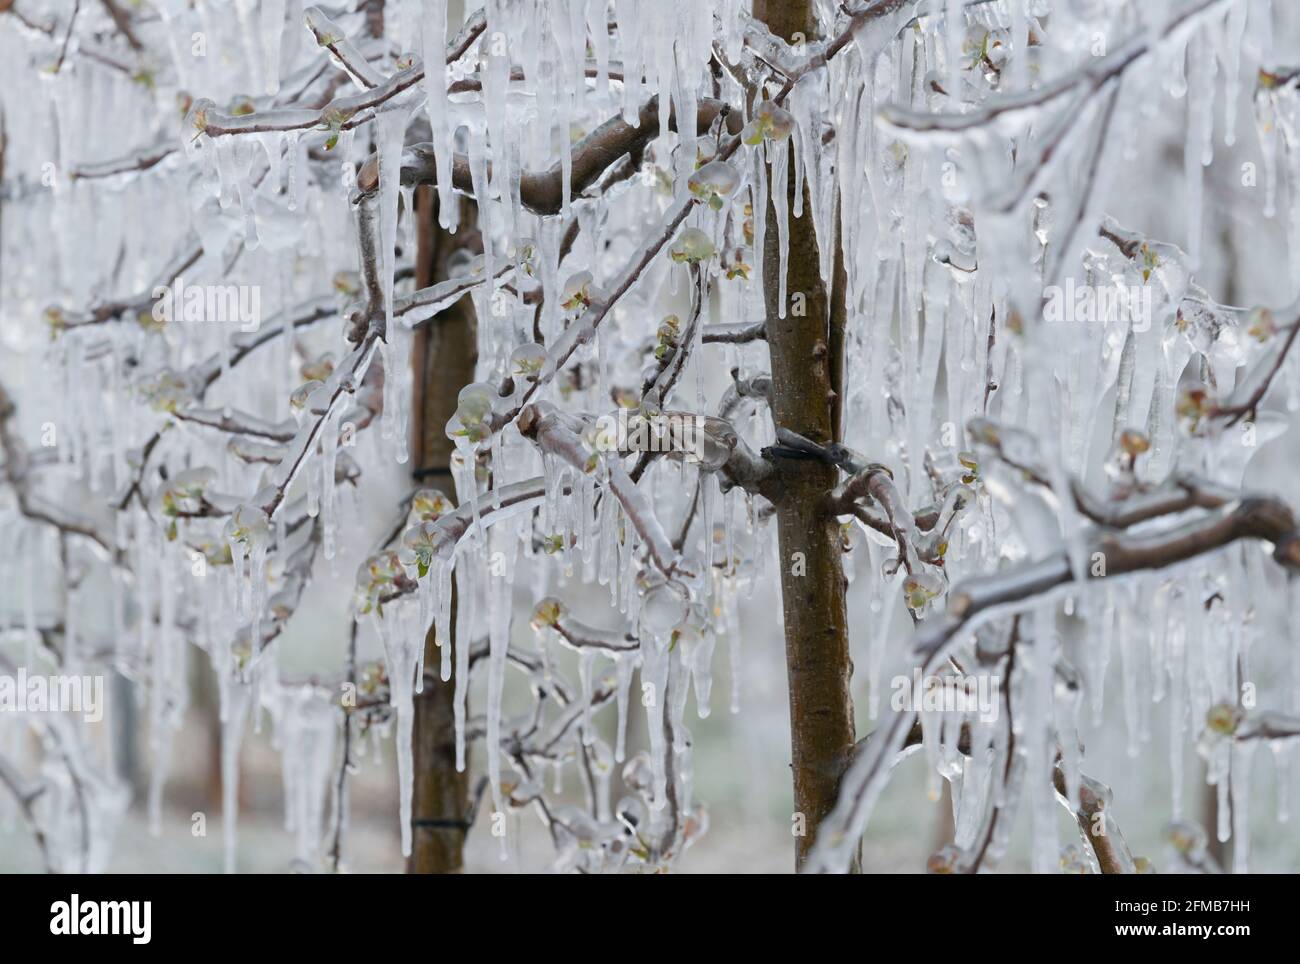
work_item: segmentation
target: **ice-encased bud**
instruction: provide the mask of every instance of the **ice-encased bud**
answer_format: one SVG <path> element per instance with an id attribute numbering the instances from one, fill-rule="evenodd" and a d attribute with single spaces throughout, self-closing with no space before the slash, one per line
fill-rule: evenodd
<path id="1" fill-rule="evenodd" d="M 944 591 L 945 587 L 941 579 L 932 573 L 922 570 L 907 576 L 904 580 L 902 588 L 908 607 L 915 613 L 920 614 L 928 607 L 930 603 Z"/>
<path id="2" fill-rule="evenodd" d="M 794 126 L 794 117 L 790 112 L 770 101 L 764 101 L 757 107 L 753 118 L 744 128 L 741 133 L 743 143 L 755 147 L 764 140 L 781 141 L 790 135 Z"/>
<path id="3" fill-rule="evenodd" d="M 514 245 L 513 256 L 517 261 L 524 273 L 530 277 L 534 277 L 536 269 L 534 263 L 539 247 L 534 239 L 526 237 L 518 240 Z"/>
<path id="4" fill-rule="evenodd" d="M 599 826 L 587 812 L 575 806 L 563 806 L 556 809 L 554 825 L 562 828 L 574 837 L 580 844 L 589 846 L 598 842 L 601 836 Z"/>
<path id="5" fill-rule="evenodd" d="M 1175 410 L 1181 426 L 1188 434 L 1197 435 L 1202 428 L 1206 417 L 1213 414 L 1217 404 L 1214 394 L 1208 386 L 1199 382 L 1191 382 L 1179 390 Z"/>
<path id="6" fill-rule="evenodd" d="M 168 517 L 200 511 L 204 490 L 216 479 L 216 472 L 210 468 L 201 467 L 188 469 L 176 474 L 159 486 L 155 493 L 153 510 Z"/>
<path id="7" fill-rule="evenodd" d="M 601 775 L 612 774 L 615 764 L 613 752 L 608 743 L 597 737 L 588 748 L 589 763 L 595 773 Z"/>
<path id="8" fill-rule="evenodd" d="M 257 506 L 245 504 L 237 507 L 224 527 L 224 535 L 228 542 L 239 542 L 250 548 L 267 545 L 270 540 L 270 528 L 268 518 L 264 510 Z"/>
<path id="9" fill-rule="evenodd" d="M 622 773 L 623 782 L 630 789 L 644 793 L 649 792 L 654 784 L 654 770 L 649 755 L 646 751 L 640 751 L 625 763 Z"/>
<path id="10" fill-rule="evenodd" d="M 526 343 L 516 347 L 511 353 L 510 360 L 510 370 L 512 374 L 529 378 L 535 377 L 541 372 L 547 357 L 546 349 L 542 345 L 535 343 Z"/>
<path id="11" fill-rule="evenodd" d="M 411 514 L 414 518 L 422 520 L 435 520 L 454 509 L 452 502 L 442 491 L 434 488 L 424 488 L 419 490 L 412 496 L 411 509 Z"/>
<path id="12" fill-rule="evenodd" d="M 628 795 L 619 799 L 614 811 L 616 818 L 630 831 L 635 833 L 645 825 L 648 812 L 644 802 L 639 798 Z"/>
<path id="13" fill-rule="evenodd" d="M 206 132 L 209 114 L 215 112 L 215 103 L 209 98 L 201 98 L 192 102 L 185 120 L 185 126 L 194 130 L 199 133 Z M 187 142 L 191 138 L 186 138 Z"/>
<path id="14" fill-rule="evenodd" d="M 688 612 L 688 601 L 684 592 L 676 583 L 664 582 L 649 589 L 642 604 L 641 617 L 642 626 L 656 636 L 665 635 L 678 627 L 686 617 Z"/>
<path id="15" fill-rule="evenodd" d="M 509 804 L 515 808 L 521 808 L 529 805 L 543 796 L 542 786 L 536 780 L 527 780 L 517 784 L 509 789 Z"/>
<path id="16" fill-rule="evenodd" d="M 591 272 L 587 271 L 581 271 L 569 277 L 564 286 L 561 297 L 561 307 L 567 311 L 582 310 L 591 304 L 591 286 L 593 279 Z"/>
<path id="17" fill-rule="evenodd" d="M 961 855 L 960 850 L 950 843 L 933 854 L 927 859 L 926 870 L 927 874 L 935 874 L 944 875 L 958 873 Z"/>
<path id="18" fill-rule="evenodd" d="M 1206 729 L 1211 733 L 1221 736 L 1230 736 L 1235 733 L 1242 719 L 1242 712 L 1239 707 L 1228 703 L 1217 703 L 1207 711 L 1206 720 Z"/>
<path id="19" fill-rule="evenodd" d="M 534 608 L 530 622 L 533 629 L 538 632 L 556 626 L 558 622 L 565 612 L 564 604 L 557 598 L 552 596 L 541 599 Z"/>
<path id="20" fill-rule="evenodd" d="M 424 520 L 406 529 L 402 535 L 399 557 L 403 565 L 417 568 L 419 577 L 424 577 L 427 573 L 437 546 L 437 538 L 438 530 L 436 522 L 429 520 Z"/>
<path id="21" fill-rule="evenodd" d="M 296 419 L 300 424 L 312 406 L 312 396 L 325 385 L 321 380 L 312 379 L 301 385 L 290 394 L 290 409 Z"/>
<path id="22" fill-rule="evenodd" d="M 193 401 L 194 394 L 187 380 L 169 368 L 164 368 L 151 377 L 143 379 L 138 385 L 138 391 L 141 397 L 154 411 L 172 413 Z"/>
<path id="23" fill-rule="evenodd" d="M 1180 854 L 1191 857 L 1203 853 L 1206 847 L 1207 840 L 1205 831 L 1201 826 L 1186 822 L 1176 821 L 1167 825 L 1164 832 L 1166 839 Z"/>
<path id="24" fill-rule="evenodd" d="M 1266 341 L 1273 336 L 1277 329 L 1276 322 L 1272 311 L 1265 307 L 1257 307 L 1251 311 L 1247 318 L 1246 325 L 1247 335 L 1261 342 Z"/>
<path id="25" fill-rule="evenodd" d="M 1082 848 L 1076 843 L 1072 843 L 1061 850 L 1060 865 L 1063 874 L 1083 875 L 1091 872 L 1091 866 L 1087 857 Z"/>
<path id="26" fill-rule="evenodd" d="M 485 421 L 479 420 L 466 424 L 457 412 L 448 420 L 445 431 L 448 438 L 453 440 L 464 439 L 473 444 L 485 441 L 491 436 L 491 430 Z"/>
<path id="27" fill-rule="evenodd" d="M 697 228 L 692 227 L 685 229 L 670 249 L 669 255 L 672 261 L 680 263 L 696 264 L 709 259 L 716 253 L 712 241 L 706 233 Z"/>
<path id="28" fill-rule="evenodd" d="M 491 415 L 497 394 L 493 386 L 480 382 L 467 384 L 458 394 L 458 406 L 456 412 L 463 426 L 468 427 L 482 423 Z"/>
<path id="29" fill-rule="evenodd" d="M 688 188 L 693 195 L 703 200 L 714 210 L 720 209 L 736 190 L 740 182 L 740 177 L 735 168 L 725 161 L 711 161 L 695 171 L 688 180 Z"/>
<path id="30" fill-rule="evenodd" d="M 353 606 L 358 614 L 368 613 L 380 599 L 396 586 L 405 576 L 404 566 L 398 553 L 390 550 L 386 550 L 370 556 L 358 567 L 355 583 Z"/>
<path id="31" fill-rule="evenodd" d="M 334 371 L 335 361 L 333 353 L 325 352 L 318 356 L 314 360 L 306 362 L 302 365 L 300 371 L 303 378 L 309 381 L 324 382 Z"/>

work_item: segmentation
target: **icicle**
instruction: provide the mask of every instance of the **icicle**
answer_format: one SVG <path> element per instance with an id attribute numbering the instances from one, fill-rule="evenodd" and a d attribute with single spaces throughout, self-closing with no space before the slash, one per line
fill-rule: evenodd
<path id="1" fill-rule="evenodd" d="M 1049 873 L 1056 869 L 1059 850 L 1056 831 L 1055 792 L 1052 783 L 1056 740 L 1051 722 L 1054 718 L 1055 669 L 1059 642 L 1056 634 L 1054 606 L 1049 602 L 1039 602 L 1033 610 L 1032 630 L 1034 634 L 1033 644 L 1024 653 L 1021 660 L 1028 664 L 1025 668 L 1029 702 L 1032 708 L 1026 728 L 1029 770 L 1027 774 L 1031 799 L 1032 859 L 1035 872 Z"/>
<path id="2" fill-rule="evenodd" d="M 440 649 L 440 678 L 445 682 L 451 678 L 451 637 L 450 626 L 452 597 L 451 588 L 452 569 L 454 562 L 454 558 L 446 560 L 436 560 L 433 578 L 437 578 L 437 610 L 435 618 L 436 639 Z M 458 652 L 457 659 L 461 658 Z"/>
<path id="3" fill-rule="evenodd" d="M 1186 678 L 1186 639 L 1183 611 L 1175 610 L 1172 615 L 1172 622 L 1169 633 L 1170 697 L 1170 712 L 1169 735 L 1171 768 L 1171 819 L 1176 821 L 1182 819 L 1182 800 L 1184 776 L 1184 745 L 1186 718 L 1185 700 Z"/>
<path id="4" fill-rule="evenodd" d="M 615 761 L 624 762 L 628 713 L 628 701 L 632 675 L 636 665 L 635 657 L 623 655 L 615 660 L 617 715 L 617 733 L 615 749 Z"/>
<path id="5" fill-rule="evenodd" d="M 1184 174 L 1187 184 L 1188 235 L 1188 261 L 1193 268 L 1199 266 L 1200 258 L 1204 195 L 1204 172 L 1206 144 L 1212 140 L 1206 133 L 1207 126 L 1212 128 L 1213 88 L 1213 72 L 1214 60 L 1208 49 L 1208 42 L 1198 33 L 1196 44 L 1189 52 L 1192 73 L 1191 94 L 1186 100 L 1188 117 L 1184 156 Z"/>
<path id="6" fill-rule="evenodd" d="M 237 860 L 237 831 L 239 788 L 239 757 L 247 721 L 252 688 L 238 683 L 232 686 L 223 687 L 223 693 L 228 694 L 222 705 L 221 736 L 221 761 L 224 864 L 225 873 L 232 874 L 236 872 Z"/>
<path id="7" fill-rule="evenodd" d="M 1233 741 L 1231 748 L 1230 776 L 1231 786 L 1230 805 L 1232 825 L 1233 853 L 1233 874 L 1249 874 L 1250 840 L 1249 826 L 1250 822 L 1249 804 L 1251 792 L 1250 784 L 1254 754 L 1256 746 L 1251 740 Z"/>
<path id="8" fill-rule="evenodd" d="M 1265 218 L 1275 217 L 1280 145 L 1282 140 L 1278 130 L 1278 114 L 1276 98 L 1270 94 L 1256 96 L 1256 124 L 1264 173 L 1264 195 L 1263 214 Z"/>
<path id="9" fill-rule="evenodd" d="M 740 713 L 740 704 L 742 663 L 738 594 L 734 585 L 728 585 L 721 594 L 725 633 L 728 641 L 728 655 L 731 680 L 729 710 L 733 715 Z M 751 576 L 750 587 L 760 580 L 761 574 L 756 572 Z M 763 553 L 756 547 L 755 551 L 756 559 L 763 558 Z"/>
<path id="10" fill-rule="evenodd" d="M 305 145 L 298 131 L 286 133 L 285 142 L 285 151 L 288 164 L 287 171 L 286 204 L 289 211 L 297 211 L 299 202 L 300 181 L 301 177 L 300 171 L 304 164 Z"/>
<path id="11" fill-rule="evenodd" d="M 328 413 L 324 418 L 321 430 L 321 479 L 320 514 L 322 525 L 322 553 L 327 560 L 334 558 L 336 545 L 336 514 L 335 510 L 336 496 L 335 476 L 338 450 L 338 428 L 333 418 Z"/>
<path id="12" fill-rule="evenodd" d="M 789 156 L 789 139 L 782 139 L 774 143 L 768 142 L 769 155 L 775 154 L 771 161 L 771 198 L 776 220 L 779 246 L 778 301 L 778 316 L 783 319 L 786 315 L 787 301 L 787 280 L 790 230 L 788 209 L 787 176 Z"/>
<path id="13" fill-rule="evenodd" d="M 615 0 L 615 11 L 625 78 L 622 103 L 622 117 L 626 123 L 637 124 L 641 95 L 641 84 L 644 68 L 641 51 L 640 18 L 644 7 L 635 0 Z M 603 6 L 598 16 L 602 24 L 607 17 Z"/>
<path id="14" fill-rule="evenodd" d="M 947 87 L 953 98 L 959 98 L 964 84 L 962 73 L 961 52 L 966 30 L 963 0 L 946 0 L 943 33 L 945 44 L 945 65 L 947 69 Z M 1019 0 L 1010 0 L 1009 5 L 1012 9 L 1019 7 Z M 1014 53 L 1021 56 L 1022 51 L 1018 49 Z M 1020 16 L 1023 21 L 1023 11 Z"/>
<path id="15" fill-rule="evenodd" d="M 391 605 L 384 615 L 372 614 L 372 621 L 384 650 L 390 689 L 390 702 L 396 715 L 395 747 L 399 780 L 399 815 L 403 857 L 411 855 L 412 841 L 411 819 L 414 772 L 412 739 L 414 718 L 413 687 L 416 664 L 418 660 L 416 634 L 408 631 L 405 616 L 410 604 L 400 601 Z"/>
<path id="16" fill-rule="evenodd" d="M 591 722 L 592 679 L 596 654 L 594 649 L 586 648 L 579 655 L 579 677 L 581 689 L 582 720 L 580 737 L 584 746 L 591 746 L 597 735 L 592 731 Z"/>
<path id="17" fill-rule="evenodd" d="M 426 0 L 423 27 L 423 57 L 427 98 L 426 106 L 430 124 L 437 179 L 439 222 L 444 229 L 454 232 L 457 226 L 457 205 L 454 200 L 451 170 L 454 151 L 454 124 L 447 96 L 447 78 L 445 50 L 447 23 L 447 0 Z M 485 98 L 495 101 L 494 90 L 490 82 L 485 89 Z M 488 106 L 500 109 L 495 103 Z"/>
<path id="18" fill-rule="evenodd" d="M 403 102 L 377 113 L 375 122 L 379 169 L 378 229 L 380 280 L 384 302 L 386 332 L 393 332 L 393 293 L 397 232 L 401 161 L 405 133 L 409 117 L 409 110 Z"/>
<path id="19" fill-rule="evenodd" d="M 285 21 L 285 0 L 263 0 L 261 7 L 261 36 L 265 54 L 265 93 L 272 95 L 276 94 L 280 88 L 281 39 Z"/>
<path id="20" fill-rule="evenodd" d="M 1230 147 L 1235 144 L 1237 116 L 1241 87 L 1241 52 L 1247 24 L 1249 4 L 1245 2 L 1237 2 L 1229 5 L 1225 20 L 1224 52 L 1225 62 L 1225 121 L 1224 144 Z"/>
<path id="21" fill-rule="evenodd" d="M 642 701 L 647 711 L 647 722 L 653 778 L 652 807 L 656 810 L 662 809 L 666 802 L 667 775 L 666 756 L 671 750 L 666 745 L 664 731 L 670 658 L 669 638 L 647 630 L 641 635 L 640 648 L 642 663 L 641 675 L 643 690 L 647 695 Z"/>
<path id="22" fill-rule="evenodd" d="M 922 730 L 922 743 L 926 758 L 926 789 L 927 797 L 932 803 L 941 800 L 941 748 L 940 744 L 942 721 L 942 713 L 930 712 L 919 708 L 917 714 Z"/>
<path id="23" fill-rule="evenodd" d="M 501 721 L 504 680 L 509 643 L 511 612 L 511 593 L 518 542 L 512 538 L 506 538 L 502 548 L 503 564 L 499 573 L 495 565 L 488 584 L 489 662 L 488 700 L 486 709 L 488 772 L 493 802 L 496 812 L 505 813 L 505 808 L 501 790 Z M 506 859 L 505 841 L 502 837 L 501 859 Z"/>

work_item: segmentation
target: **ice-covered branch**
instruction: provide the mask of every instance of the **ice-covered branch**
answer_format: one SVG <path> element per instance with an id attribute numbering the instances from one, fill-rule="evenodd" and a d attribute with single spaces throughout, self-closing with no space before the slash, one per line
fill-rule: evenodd
<path id="1" fill-rule="evenodd" d="M 890 104 L 881 109 L 881 121 L 901 134 L 957 134 L 994 124 L 1005 117 L 1023 117 L 1071 97 L 1094 94 L 1106 87 L 1109 81 L 1122 75 L 1135 64 L 1155 51 L 1162 43 L 1175 40 L 1193 31 L 1214 11 L 1236 0 L 1197 0 L 1174 14 L 1161 29 L 1143 32 L 1102 58 L 1090 57 L 1078 67 L 1035 88 L 995 96 L 970 112 L 922 112 Z"/>
<path id="2" fill-rule="evenodd" d="M 648 550 L 657 568 L 666 575 L 672 576 L 680 569 L 682 560 L 664 531 L 648 499 L 618 462 L 611 460 L 607 462 L 607 484 Z M 522 436 L 533 440 L 543 452 L 556 456 L 583 473 L 591 470 L 591 454 L 581 437 L 565 425 L 559 413 L 546 403 L 532 403 L 523 409 L 517 425 Z"/>
<path id="3" fill-rule="evenodd" d="M 422 64 L 415 64 L 398 72 L 378 86 L 338 98 L 318 109 L 285 107 L 243 115 L 229 115 L 217 111 L 211 101 L 197 101 L 191 110 L 191 122 L 196 130 L 210 138 L 234 135 L 318 129 L 327 130 L 349 130 L 372 118 L 376 110 L 424 80 L 425 72 Z M 480 9 L 468 19 L 458 35 L 447 46 L 446 62 L 450 64 L 458 60 L 481 35 L 486 25 L 485 13 Z"/>
<path id="4" fill-rule="evenodd" d="M 587 625 L 564 613 L 552 623 L 552 627 L 568 646 L 577 649 L 596 649 L 609 653 L 634 652 L 639 650 L 639 642 L 637 638 L 628 634 L 608 632 Z"/>
<path id="5" fill-rule="evenodd" d="M 917 548 L 919 536 L 915 519 L 905 505 L 902 495 L 894 484 L 891 472 L 883 465 L 873 464 L 849 479 L 832 497 L 837 504 L 846 505 L 855 502 L 859 497 L 869 495 L 885 512 L 890 533 L 899 547 L 899 561 L 910 574 L 920 570 L 920 559 Z"/>
<path id="6" fill-rule="evenodd" d="M 363 89 L 372 89 L 382 85 L 387 79 L 371 66 L 356 45 L 344 35 L 343 31 L 317 6 L 310 6 L 304 12 L 306 26 L 318 45 L 329 51 L 337 62 L 348 74 L 356 85 Z"/>
<path id="7" fill-rule="evenodd" d="M 133 318 L 151 310 L 156 300 L 153 292 L 159 288 L 172 286 L 178 277 L 198 263 L 204 252 L 201 243 L 194 243 L 181 251 L 173 261 L 160 275 L 157 283 L 144 292 L 119 300 L 97 305 L 84 315 L 72 315 L 54 307 L 47 311 L 47 318 L 53 330 L 77 329 L 111 322 L 125 316 Z"/>
<path id="8" fill-rule="evenodd" d="M 1126 529 L 1151 520 L 1196 508 L 1217 509 L 1240 495 L 1208 480 L 1184 473 L 1174 473 L 1156 487 L 1138 486 L 1134 492 L 1126 492 L 1124 498 L 1108 501 L 1094 495 L 1076 478 L 1069 479 L 1071 497 L 1078 512 L 1099 527 L 1114 529 Z M 1028 481 L 1048 491 L 1053 488 L 1046 469 L 1024 455 L 1011 452 L 1006 440 L 1022 434 L 1018 430 L 1005 428 L 988 419 L 972 421 L 971 430 L 980 446 Z M 1145 437 L 1134 433 L 1132 437 L 1142 445 L 1146 444 Z"/>
<path id="9" fill-rule="evenodd" d="M 596 183 L 606 171 L 622 158 L 643 148 L 658 135 L 658 100 L 652 97 L 641 108 L 635 126 L 618 116 L 605 122 L 572 149 L 571 190 L 574 195 L 580 194 Z M 518 187 L 520 198 L 525 207 L 538 214 L 555 214 L 562 211 L 564 175 L 559 161 L 544 171 L 522 171 Z M 403 152 L 401 180 L 404 185 L 437 184 L 437 169 L 432 144 L 416 144 Z M 704 99 L 699 102 L 696 123 L 698 133 L 707 132 L 721 114 L 732 134 L 739 130 L 738 119 L 723 101 Z M 471 196 L 474 192 L 469 159 L 465 155 L 455 154 L 451 167 L 453 187 Z M 378 157 L 371 157 L 358 173 L 357 184 L 362 193 L 378 190 Z M 670 127 L 676 131 L 677 117 L 672 113 Z"/>
<path id="10" fill-rule="evenodd" d="M 326 393 L 325 407 L 319 417 L 311 419 L 298 431 L 291 444 L 291 455 L 281 462 L 273 474 L 272 490 L 261 508 L 271 520 L 284 501 L 290 487 L 317 445 L 326 426 L 347 400 L 357 392 L 377 351 L 380 339 L 378 331 L 373 328 L 320 390 Z"/>
<path id="11" fill-rule="evenodd" d="M 1104 579 L 1151 569 L 1159 569 L 1220 549 L 1241 539 L 1254 538 L 1274 544 L 1274 560 L 1288 569 L 1300 569 L 1300 541 L 1291 509 L 1276 498 L 1243 493 L 1232 501 L 1197 518 L 1162 531 L 1133 534 L 1096 530 L 1087 537 L 1086 554 L 1104 560 L 1104 565 L 1093 578 Z M 992 612 L 1034 598 L 1073 580 L 1066 552 L 958 584 L 950 593 L 947 614 L 921 637 L 916 651 L 928 659 L 945 652 L 957 634 Z"/>
<path id="12" fill-rule="evenodd" d="M 1261 710 L 1242 714 L 1240 719 L 1233 719 L 1231 735 L 1235 741 L 1260 740 L 1272 743 L 1296 740 L 1300 740 L 1300 716 L 1276 711 L 1265 711 Z"/>
<path id="13" fill-rule="evenodd" d="M 137 34 L 133 24 L 131 15 L 122 8 L 117 0 L 101 0 L 103 6 L 117 29 L 123 36 L 131 48 L 138 53 L 144 51 L 144 46 Z"/>
<path id="14" fill-rule="evenodd" d="M 1291 510 L 1277 499 L 1245 495 L 1192 521 L 1164 531 L 1136 535 L 1098 531 L 1089 536 L 1086 550 L 1104 560 L 1104 568 L 1091 570 L 1099 580 L 1141 571 L 1162 568 L 1219 549 L 1245 537 L 1273 542 L 1275 560 L 1289 569 L 1300 569 L 1300 542 Z M 960 635 L 995 613 L 1023 607 L 1025 603 L 1073 580 L 1067 554 L 1062 552 L 1049 558 L 962 582 L 949 593 L 947 614 L 923 630 L 915 651 L 923 676 L 935 675 L 942 668 Z M 839 802 L 819 835 L 813 868 L 824 872 L 847 864 L 847 849 L 863 830 L 899 751 L 904 748 L 912 723 L 910 711 L 894 710 L 878 729 L 869 745 L 856 756 L 842 779 Z"/>
<path id="15" fill-rule="evenodd" d="M 58 506 L 47 504 L 31 491 L 29 471 L 29 458 L 25 447 L 15 433 L 12 423 L 16 412 L 16 406 L 3 386 L 0 386 L 0 449 L 4 456 L 3 468 L 5 479 L 13 490 L 19 510 L 28 519 L 47 524 L 62 532 L 88 539 L 106 552 L 112 553 L 114 540 L 99 529 L 93 521 L 74 516 Z"/>
<path id="16" fill-rule="evenodd" d="M 54 873 L 55 869 L 51 863 L 49 849 L 44 830 L 35 812 L 35 802 L 44 791 L 43 785 L 28 786 L 18 771 L 2 757 L 0 757 L 0 784 L 9 790 L 30 828 L 34 840 L 41 855 L 42 862 L 46 873 Z"/>
<path id="17" fill-rule="evenodd" d="M 1085 774 L 1078 774 L 1079 802 L 1076 810 L 1068 792 L 1066 771 L 1058 759 L 1053 768 L 1051 777 L 1058 801 L 1075 817 L 1080 833 L 1090 844 L 1103 874 L 1130 874 L 1135 872 L 1135 863 L 1117 823 L 1110 814 L 1111 790 Z M 994 821 L 1005 816 L 999 812 L 1002 805 L 991 794 L 984 838 L 978 847 L 957 855 L 953 861 L 940 863 L 945 872 L 978 872 L 994 832 Z M 908 728 L 901 748 L 892 762 L 882 763 L 879 779 L 885 779 L 903 758 L 923 747 L 924 729 L 912 713 L 913 721 Z M 962 726 L 954 749 L 963 756 L 972 756 L 974 736 L 968 726 Z M 866 755 L 874 741 L 882 735 L 878 731 L 861 740 L 855 748 L 855 754 Z M 1014 765 L 1013 746 L 1004 749 L 1007 771 Z"/>
<path id="18" fill-rule="evenodd" d="M 68 174 L 71 180 L 86 180 L 111 177 L 119 174 L 138 173 L 152 168 L 175 153 L 177 148 L 168 142 L 140 149 L 124 156 L 106 161 L 85 164 L 75 168 Z"/>
<path id="19" fill-rule="evenodd" d="M 766 329 L 763 321 L 746 323 L 722 323 L 704 326 L 701 335 L 703 343 L 739 344 L 766 339 Z"/>
<path id="20" fill-rule="evenodd" d="M 651 374 L 645 378 L 642 388 L 642 402 L 661 409 L 667 405 L 673 389 L 683 373 L 696 345 L 701 316 L 708 300 L 709 284 L 707 275 L 702 272 L 697 264 L 689 267 L 692 284 L 691 310 L 684 327 L 674 336 L 675 340 L 672 350 L 663 354 Z M 639 473 L 634 472 L 633 479 L 639 478 Z"/>
<path id="21" fill-rule="evenodd" d="M 282 313 L 280 322 L 262 326 L 258 332 L 237 337 L 227 360 L 220 352 L 193 366 L 182 375 L 181 381 L 192 388 L 192 399 L 197 404 L 202 402 L 207 391 L 227 372 L 235 368 L 259 349 L 284 337 L 288 328 L 293 331 L 304 330 L 339 314 L 333 297 L 322 297 L 299 305 Z M 152 456 L 163 437 L 166 426 L 151 435 L 140 451 L 138 463 L 131 481 L 113 503 L 116 508 L 123 509 L 130 503 L 131 499 L 142 495 Z"/>
<path id="22" fill-rule="evenodd" d="M 1216 417 L 1225 419 L 1229 427 L 1244 419 L 1254 420 L 1259 406 L 1264 399 L 1276 377 L 1281 370 L 1300 332 L 1300 317 L 1295 317 L 1285 325 L 1286 334 L 1258 364 L 1256 368 L 1246 374 L 1242 379 L 1239 387 L 1229 398 L 1213 406 L 1212 414 Z"/>
<path id="23" fill-rule="evenodd" d="M 191 409 L 172 413 L 175 419 L 230 434 L 248 436 L 281 443 L 291 441 L 295 435 L 293 423 L 289 421 L 277 423 L 273 423 L 249 414 L 235 411 L 227 412 L 216 410 Z"/>
<path id="24" fill-rule="evenodd" d="M 1108 786 L 1079 773 L 1078 808 L 1071 804 L 1065 769 L 1058 764 L 1053 771 L 1053 784 L 1058 801 L 1074 814 L 1081 835 L 1091 846 L 1103 874 L 1130 874 L 1135 872 L 1135 862 L 1117 822 L 1111 815 L 1112 792 Z"/>
<path id="25" fill-rule="evenodd" d="M 494 418 L 493 430 L 498 431 L 515 420 L 544 384 L 549 383 L 580 347 L 595 337 L 596 330 L 612 310 L 616 303 L 629 292 L 663 248 L 668 244 L 697 202 L 695 198 L 688 197 L 675 202 L 665 215 L 659 228 L 624 271 L 606 295 L 590 304 L 582 315 L 568 327 L 548 350 L 540 375 L 525 391 L 518 405 L 503 415 Z M 732 144 L 740 144 L 737 138 Z"/>
<path id="26" fill-rule="evenodd" d="M 393 315 L 409 327 L 417 327 L 434 318 L 466 294 L 485 284 L 487 280 L 485 276 L 473 273 L 454 277 L 399 297 L 394 302 Z M 513 266 L 507 265 L 500 268 L 495 275 L 496 280 L 504 277 L 513 270 Z"/>

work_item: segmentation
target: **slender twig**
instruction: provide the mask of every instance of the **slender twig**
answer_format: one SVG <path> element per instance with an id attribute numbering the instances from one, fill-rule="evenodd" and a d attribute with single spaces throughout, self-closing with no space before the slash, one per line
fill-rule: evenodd
<path id="1" fill-rule="evenodd" d="M 52 71 L 55 74 L 59 73 L 63 66 L 73 31 L 80 9 L 81 0 L 74 0 L 74 4 L 63 39 L 58 57 Z"/>

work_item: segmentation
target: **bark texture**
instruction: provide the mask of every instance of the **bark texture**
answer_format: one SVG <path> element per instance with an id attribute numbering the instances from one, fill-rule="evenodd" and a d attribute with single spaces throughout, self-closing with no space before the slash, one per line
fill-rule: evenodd
<path id="1" fill-rule="evenodd" d="M 815 842 L 817 829 L 836 803 L 840 775 L 855 740 L 844 582 L 838 524 L 826 509 L 825 495 L 837 483 L 835 468 L 814 460 L 786 460 L 781 467 L 784 489 L 776 508 L 788 677 L 795 812 L 802 815 L 805 833 L 796 837 L 796 868 L 801 867 Z M 779 245 L 775 211 L 769 201 L 763 258 L 767 337 L 771 358 L 773 416 L 777 424 L 822 444 L 833 442 L 838 425 L 837 380 L 831 354 L 830 299 L 819 272 L 818 250 L 806 187 L 802 218 L 789 217 L 787 304 L 780 318 Z M 754 13 L 778 36 L 791 42 L 799 32 L 808 40 L 817 34 L 811 0 L 754 0 Z M 794 211 L 793 160 L 788 170 L 788 210 Z"/>
<path id="2" fill-rule="evenodd" d="M 465 772 L 456 771 L 453 712 L 454 677 L 446 682 L 437 677 L 440 655 L 432 626 L 425 640 L 426 675 L 423 692 L 415 696 L 413 831 L 412 853 L 407 862 L 408 873 L 457 873 L 463 868 L 463 845 L 469 829 L 465 822 L 469 807 L 468 764 Z M 475 319 L 471 299 L 467 296 L 417 330 L 411 361 L 414 369 L 412 462 L 419 485 L 440 489 L 454 502 L 455 493 L 450 473 L 450 459 L 455 447 L 445 435 L 445 425 L 456 409 L 459 389 L 473 381 L 476 358 Z M 417 196 L 418 223 L 417 286 L 422 287 L 447 279 L 446 261 L 454 246 L 466 243 L 465 228 L 455 237 L 440 230 L 435 215 L 436 196 L 432 188 L 421 187 Z M 453 596 L 451 632 L 455 633 L 456 602 Z M 473 224 L 470 218 L 462 217 L 461 224 Z"/>

